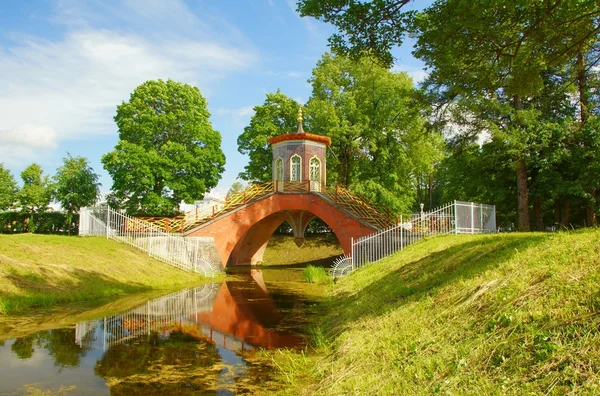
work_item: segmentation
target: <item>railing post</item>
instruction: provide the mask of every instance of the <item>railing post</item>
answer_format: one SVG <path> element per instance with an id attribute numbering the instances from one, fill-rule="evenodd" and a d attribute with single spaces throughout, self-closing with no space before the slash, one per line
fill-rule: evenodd
<path id="1" fill-rule="evenodd" d="M 167 217 L 165 220 L 165 229 L 166 233 L 169 233 L 169 220 Z"/>
<path id="2" fill-rule="evenodd" d="M 355 267 L 354 262 L 354 240 L 352 236 L 351 238 L 351 252 L 350 256 L 352 268 L 352 272 L 354 272 Z"/>
<path id="3" fill-rule="evenodd" d="M 213 204 L 212 209 L 212 217 L 216 216 L 215 215 L 215 207 Z"/>
<path id="4" fill-rule="evenodd" d="M 278 186 L 279 180 L 276 180 L 275 183 L 275 192 L 279 192 L 279 188 Z"/>
<path id="5" fill-rule="evenodd" d="M 106 221 L 106 238 L 109 239 L 110 229 L 110 209 L 108 205 L 107 206 L 107 211 L 106 216 L 107 214 Z"/>
<path id="6" fill-rule="evenodd" d="M 402 224 L 402 214 L 400 217 L 400 250 L 403 250 L 403 232 L 404 228 Z"/>
<path id="7" fill-rule="evenodd" d="M 454 213 L 455 231 L 455 235 L 459 234 L 458 233 L 458 213 L 457 206 L 457 202 L 455 199 L 454 204 Z"/>
<path id="8" fill-rule="evenodd" d="M 307 192 L 310 193 L 311 191 L 311 181 L 309 181 L 311 180 L 307 181 Z"/>
<path id="9" fill-rule="evenodd" d="M 474 234 L 474 204 L 475 203 L 471 202 L 471 234 Z"/>

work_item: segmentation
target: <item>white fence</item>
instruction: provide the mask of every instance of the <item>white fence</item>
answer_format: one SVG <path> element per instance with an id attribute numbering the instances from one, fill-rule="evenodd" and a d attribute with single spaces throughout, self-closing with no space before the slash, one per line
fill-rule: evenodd
<path id="1" fill-rule="evenodd" d="M 345 273 L 358 268 L 368 263 L 373 263 L 391 255 L 414 243 L 419 241 L 428 236 L 450 234 L 460 234 L 491 233 L 496 232 L 496 219 L 495 206 L 456 201 L 455 202 L 422 214 L 415 214 L 406 219 L 401 219 L 399 224 L 352 242 L 351 258 L 345 263 L 340 263 L 341 267 L 346 265 L 352 268 L 338 268 L 339 273 Z"/>
<path id="2" fill-rule="evenodd" d="M 169 234 L 145 221 L 130 217 L 106 207 L 97 208 L 82 208 L 80 212 L 80 219 L 79 236 L 103 236 L 134 247 L 148 254 L 149 256 L 183 270 L 201 273 L 205 276 L 212 277 L 221 271 L 220 264 L 200 256 L 197 243 L 191 243 L 182 237 Z"/>

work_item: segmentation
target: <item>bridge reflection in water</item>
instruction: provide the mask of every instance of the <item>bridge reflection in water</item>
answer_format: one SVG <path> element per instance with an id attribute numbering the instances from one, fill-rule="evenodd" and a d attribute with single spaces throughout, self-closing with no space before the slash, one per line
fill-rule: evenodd
<path id="1" fill-rule="evenodd" d="M 218 283 L 212 283 L 176 292 L 149 301 L 145 304 L 119 314 L 76 324 L 75 341 L 80 347 L 107 350 L 126 341 L 156 333 L 167 335 L 173 332 L 181 332 L 196 338 L 205 340 L 219 347 L 236 352 L 243 352 L 259 347 L 268 349 L 286 347 L 293 348 L 303 346 L 304 338 L 289 331 L 282 330 L 278 327 L 283 318 L 275 303 L 267 291 L 260 271 L 251 270 L 249 278 Z"/>

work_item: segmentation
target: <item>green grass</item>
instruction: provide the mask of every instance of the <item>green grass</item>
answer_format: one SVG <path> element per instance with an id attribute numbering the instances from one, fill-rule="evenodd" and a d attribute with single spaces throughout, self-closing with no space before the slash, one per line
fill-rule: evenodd
<path id="1" fill-rule="evenodd" d="M 600 394 L 600 230 L 547 234 L 514 234 L 479 236 L 452 236 L 435 238 L 415 245 L 381 262 L 367 266 L 332 286 L 330 300 L 322 306 L 321 320 L 311 332 L 317 338 L 308 357 L 289 351 L 279 357 L 293 373 L 293 383 L 288 383 L 290 394 L 450 394 Z M 282 378 L 290 377 L 289 373 L 282 372 Z M 297 358 L 302 364 L 289 363 Z"/>
<path id="2" fill-rule="evenodd" d="M 303 270 L 303 277 L 306 282 L 311 283 L 317 283 L 321 284 L 324 283 L 328 283 L 332 281 L 331 276 L 327 272 L 325 268 L 311 265 L 307 265 Z"/>
<path id="3" fill-rule="evenodd" d="M 171 289 L 201 282 L 202 278 L 197 275 L 178 270 L 148 257 L 141 252 L 115 242 L 98 237 L 87 238 L 26 234 L 18 235 L 0 235 L 0 315 L 11 315 L 23 312 L 35 307 L 49 308 L 57 304 L 95 300 L 155 289 Z"/>

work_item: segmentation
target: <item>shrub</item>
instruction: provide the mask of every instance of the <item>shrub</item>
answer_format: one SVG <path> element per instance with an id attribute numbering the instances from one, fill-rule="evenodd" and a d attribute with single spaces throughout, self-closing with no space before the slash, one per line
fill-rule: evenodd
<path id="1" fill-rule="evenodd" d="M 79 214 L 73 214 L 71 223 L 68 222 L 66 214 L 58 212 L 54 212 L 34 213 L 32 217 L 30 213 L 18 212 L 0 212 L 0 233 L 7 234 L 14 234 L 31 232 L 39 234 L 61 234 L 65 235 L 69 233 L 69 225 L 71 230 L 70 234 L 74 235 L 78 235 L 78 230 Z"/>
<path id="2" fill-rule="evenodd" d="M 332 279 L 324 268 L 311 265 L 309 265 L 304 268 L 303 273 L 303 278 L 309 283 L 329 283 Z"/>

